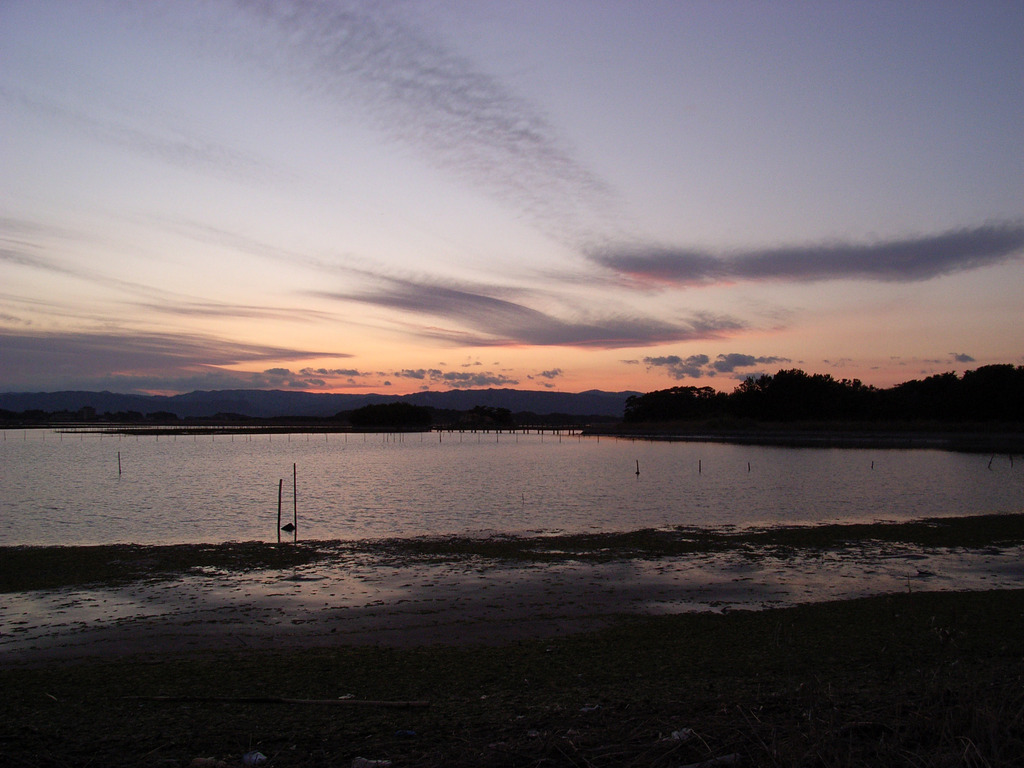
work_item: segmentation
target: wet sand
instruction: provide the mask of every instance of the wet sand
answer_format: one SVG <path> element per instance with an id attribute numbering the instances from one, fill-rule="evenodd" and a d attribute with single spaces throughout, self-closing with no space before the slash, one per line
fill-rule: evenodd
<path id="1" fill-rule="evenodd" d="M 1024 588 L 1024 547 L 928 548 L 867 542 L 848 547 L 785 557 L 763 552 L 735 552 L 607 562 L 511 563 L 476 558 L 441 563 L 401 565 L 361 556 L 287 569 L 245 572 L 198 569 L 178 578 L 111 588 L 70 588 L 5 594 L 0 602 L 0 661 L 7 664 L 214 650 L 280 650 L 353 645 L 496 644 L 596 629 L 624 615 L 761 609 L 895 592 Z"/>

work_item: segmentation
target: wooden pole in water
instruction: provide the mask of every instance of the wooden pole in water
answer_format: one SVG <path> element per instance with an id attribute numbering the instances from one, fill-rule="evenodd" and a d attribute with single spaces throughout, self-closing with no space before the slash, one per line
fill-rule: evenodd
<path id="1" fill-rule="evenodd" d="M 296 463 L 293 463 L 293 539 L 293 543 L 297 543 L 297 467 Z"/>
<path id="2" fill-rule="evenodd" d="M 118 458 L 118 473 L 120 477 L 122 473 L 121 460 L 121 454 L 119 450 L 117 454 Z"/>
<path id="3" fill-rule="evenodd" d="M 282 501 L 283 479 L 279 479 L 278 507 L 277 524 L 277 536 L 278 544 L 281 544 L 281 521 Z"/>

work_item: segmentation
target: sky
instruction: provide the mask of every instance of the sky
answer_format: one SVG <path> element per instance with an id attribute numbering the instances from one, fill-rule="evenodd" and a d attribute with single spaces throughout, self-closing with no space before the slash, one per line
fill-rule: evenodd
<path id="1" fill-rule="evenodd" d="M 643 391 L 693 385 L 731 391 L 745 378 L 792 367 L 879 386 L 997 363 L 1024 362 L 1024 2 L 775 2 L 648 0 L 412 0 L 385 2 L 294 0 L 0 0 L 0 391 L 103 390 L 160 394 L 239 387 L 392 394 L 459 388 Z"/>

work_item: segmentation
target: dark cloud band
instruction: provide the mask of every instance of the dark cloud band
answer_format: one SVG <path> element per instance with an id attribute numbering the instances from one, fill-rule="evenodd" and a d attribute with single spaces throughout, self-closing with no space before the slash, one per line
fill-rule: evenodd
<path id="1" fill-rule="evenodd" d="M 736 281 L 784 280 L 801 282 L 846 279 L 898 282 L 913 282 L 1002 263 L 1024 254 L 1024 225 L 1003 223 L 954 230 L 936 235 L 866 244 L 844 243 L 758 249 L 722 256 L 699 250 L 656 246 L 612 247 L 592 252 L 589 257 L 598 264 L 637 279 L 680 285 L 696 285 Z"/>
<path id="2" fill-rule="evenodd" d="M 420 335 L 447 342 L 475 346 L 502 346 L 525 345 L 610 349 L 691 340 L 717 338 L 743 327 L 739 320 L 705 313 L 696 313 L 685 321 L 673 323 L 653 318 L 635 317 L 612 314 L 584 320 L 565 320 L 520 304 L 465 288 L 393 278 L 381 278 L 381 287 L 360 292 L 320 294 L 335 299 L 361 302 L 385 308 L 429 315 L 472 330 L 464 331 L 432 327 L 418 328 Z"/>
<path id="3" fill-rule="evenodd" d="M 166 383 L 169 379 L 203 379 L 209 384 L 212 376 L 221 387 L 230 381 L 237 387 L 243 378 L 219 367 L 262 361 L 297 360 L 346 356 L 331 353 L 249 344 L 198 334 L 127 332 L 92 333 L 88 332 L 0 332 L 0 346 L 3 350 L 5 366 L 18 373 L 18 382 L 9 379 L 11 385 L 22 386 L 21 382 L 60 388 L 69 384 L 61 377 L 72 372 L 76 381 L 110 381 L 118 378 L 113 372 L 132 372 L 132 377 L 147 376 Z M 260 385 L 247 378 L 246 386 Z"/>

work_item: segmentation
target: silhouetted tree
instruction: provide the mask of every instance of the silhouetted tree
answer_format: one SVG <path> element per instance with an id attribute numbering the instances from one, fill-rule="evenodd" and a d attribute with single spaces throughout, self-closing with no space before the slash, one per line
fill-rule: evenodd
<path id="1" fill-rule="evenodd" d="M 959 386 L 959 410 L 963 417 L 973 420 L 989 421 L 995 419 L 1020 422 L 1024 420 L 1024 366 L 1015 366 L 1008 364 L 983 366 L 973 371 L 965 372 Z"/>
<path id="2" fill-rule="evenodd" d="M 634 395 L 627 398 L 625 408 L 624 421 L 632 422 L 686 420 L 710 417 L 720 412 L 725 397 L 711 387 L 682 386 L 653 392 L 638 396 Z"/>
<path id="3" fill-rule="evenodd" d="M 365 428 L 400 429 L 424 429 L 429 428 L 432 422 L 431 412 L 428 408 L 403 402 L 371 404 L 354 410 L 349 415 L 349 421 L 354 427 Z"/>
<path id="4" fill-rule="evenodd" d="M 500 427 L 511 428 L 516 426 L 510 409 L 497 407 L 478 405 L 464 414 L 461 420 L 462 424 L 480 427 Z"/>
<path id="5" fill-rule="evenodd" d="M 774 374 L 747 378 L 728 395 L 717 393 L 709 387 L 674 387 L 628 398 L 623 419 L 628 422 L 690 420 L 723 414 L 762 421 L 832 421 L 847 420 L 956 422 L 961 421 L 983 421 L 1024 422 L 1024 366 L 987 365 L 959 376 L 951 371 L 920 380 L 912 380 L 884 390 L 865 385 L 858 379 L 836 380 L 827 374 L 810 374 L 798 369 L 781 370 Z"/>
<path id="6" fill-rule="evenodd" d="M 147 421 L 164 424 L 171 423 L 178 421 L 178 416 L 174 413 L 166 411 L 157 411 L 146 414 Z"/>

